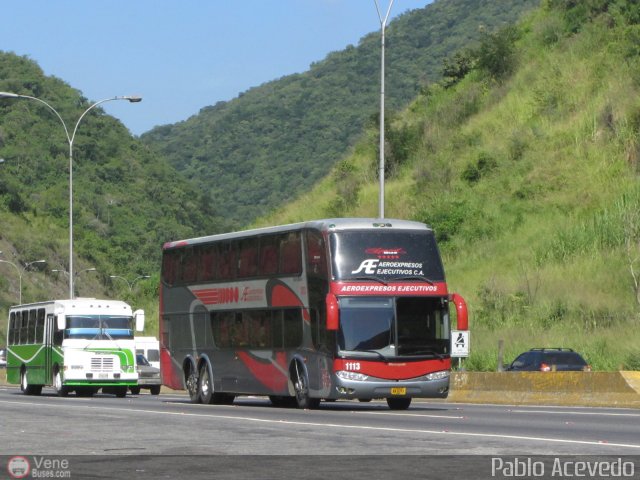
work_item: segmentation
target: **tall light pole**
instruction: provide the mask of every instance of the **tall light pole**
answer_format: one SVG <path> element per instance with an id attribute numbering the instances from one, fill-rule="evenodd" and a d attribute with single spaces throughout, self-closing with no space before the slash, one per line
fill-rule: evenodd
<path id="1" fill-rule="evenodd" d="M 46 260 L 43 259 L 25 263 L 22 272 L 20 269 L 15 263 L 5 260 L 0 259 L 0 263 L 6 263 L 14 267 L 18 273 L 19 279 L 19 300 L 18 305 L 22 304 L 22 281 L 23 273 L 26 272 L 29 267 L 34 264 L 42 263 L 46 263 Z M 0 251 L 0 255 L 4 252 Z"/>
<path id="2" fill-rule="evenodd" d="M 141 275 L 135 278 L 133 281 L 129 282 L 125 277 L 116 275 L 110 275 L 110 278 L 115 279 L 120 279 L 126 282 L 127 285 L 131 294 L 133 287 L 138 280 L 151 278 L 150 277 L 149 275 Z"/>
<path id="3" fill-rule="evenodd" d="M 78 271 L 76 271 L 74 275 L 75 278 L 78 278 L 81 273 L 93 271 L 97 271 L 98 270 L 94 267 L 90 267 L 92 268 L 88 268 Z M 52 269 L 51 272 L 60 273 L 62 273 L 67 276 L 70 276 L 70 273 L 64 270 L 60 269 Z M 74 288 L 77 283 L 74 278 Z"/>
<path id="4" fill-rule="evenodd" d="M 384 189 L 385 175 L 384 170 L 385 166 L 384 149 L 385 138 L 384 133 L 385 93 L 385 29 L 394 0 L 390 1 L 388 8 L 384 17 L 382 15 L 378 4 L 378 0 L 374 0 L 381 27 L 381 65 L 380 110 L 380 144 L 379 149 L 380 153 L 379 164 L 379 217 L 384 219 Z"/>
<path id="5" fill-rule="evenodd" d="M 44 105 L 55 114 L 62 124 L 65 132 L 69 147 L 69 273 L 69 298 L 74 299 L 74 290 L 73 285 L 74 281 L 73 268 L 73 145 L 77 130 L 82 120 L 88 112 L 97 106 L 109 101 L 122 100 L 126 100 L 132 103 L 136 103 L 141 101 L 143 97 L 135 96 L 117 96 L 104 99 L 96 102 L 91 105 L 81 114 L 76 123 L 72 133 L 70 134 L 65 122 L 57 110 L 44 100 L 36 97 L 8 92 L 0 92 L 0 98 L 27 99 L 36 101 Z"/>

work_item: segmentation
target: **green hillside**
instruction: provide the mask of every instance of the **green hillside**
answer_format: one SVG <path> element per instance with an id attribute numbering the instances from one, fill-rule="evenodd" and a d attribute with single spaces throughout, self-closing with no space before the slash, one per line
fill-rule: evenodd
<path id="1" fill-rule="evenodd" d="M 517 353 L 533 347 L 571 347 L 583 353 L 595 369 L 640 368 L 640 339 L 636 326 L 640 318 L 640 6 L 630 0 L 591 1 L 550 0 L 516 27 L 484 32 L 480 44 L 449 58 L 446 79 L 425 89 L 407 109 L 390 120 L 386 134 L 386 216 L 421 220 L 434 226 L 441 245 L 450 288 L 465 296 L 470 308 L 472 354 L 465 366 L 472 369 L 496 369 L 498 340 L 505 340 L 505 360 L 512 360 Z M 274 224 L 332 216 L 377 216 L 378 184 L 376 179 L 378 134 L 373 125 L 362 140 L 313 191 L 259 224 Z"/>
<path id="2" fill-rule="evenodd" d="M 87 296 L 118 295 L 133 299 L 124 281 L 109 279 L 110 275 L 120 275 L 131 281 L 138 275 L 149 275 L 153 277 L 141 283 L 145 306 L 152 311 L 157 310 L 156 294 L 161 246 L 165 241 L 223 228 L 209 203 L 161 157 L 153 153 L 137 139 L 118 121 L 97 107 L 86 115 L 79 126 L 74 144 L 74 269 L 78 274 L 76 280 L 77 294 Z M 0 318 L 5 318 L 9 305 L 18 303 L 20 271 L 23 277 L 22 302 L 68 296 L 68 262 L 69 148 L 62 124 L 49 109 L 35 101 L 3 98 L 0 104 L 0 170 L 0 259 L 15 264 L 18 270 L 7 263 L 0 263 Z M 40 97 L 55 108 L 71 130 L 82 113 L 93 103 L 59 79 L 47 77 L 32 60 L 0 51 L 0 91 Z M 28 271 L 22 271 L 25 263 L 46 258 L 46 265 L 36 264 Z M 5 332 L 6 322 L 1 321 L 0 333 Z M 145 108 L 142 102 L 129 108 Z M 94 267 L 97 272 L 83 272 Z"/>
<path id="3" fill-rule="evenodd" d="M 204 108 L 198 114 L 183 122 L 156 128 L 140 137 L 167 157 L 172 164 L 208 194 L 213 204 L 238 228 L 309 189 L 324 176 L 361 134 L 363 126 L 379 111 L 380 47 L 379 25 L 372 25 L 372 33 L 362 38 L 359 44 L 331 54 L 304 73 L 287 76 L 248 90 L 235 99 Z M 540 0 L 511 0 L 507 2 L 488 0 L 439 0 L 425 7 L 402 14 L 387 27 L 387 64 L 386 97 L 389 108 L 399 108 L 409 103 L 427 82 L 439 78 L 442 59 L 480 36 L 481 27 L 490 29 L 514 22 L 522 12 L 538 4 Z M 402 9 L 402 1 L 393 6 Z"/>

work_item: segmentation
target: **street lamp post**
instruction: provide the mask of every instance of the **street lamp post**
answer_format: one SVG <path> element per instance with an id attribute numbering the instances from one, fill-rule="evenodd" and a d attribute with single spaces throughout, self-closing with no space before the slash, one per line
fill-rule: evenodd
<path id="1" fill-rule="evenodd" d="M 73 145 L 78 128 L 82 120 L 88 112 L 97 106 L 110 101 L 121 100 L 126 100 L 132 103 L 140 102 L 142 98 L 138 96 L 117 96 L 104 99 L 96 102 L 91 105 L 81 114 L 76 123 L 72 133 L 70 134 L 65 122 L 57 110 L 44 100 L 36 97 L 8 92 L 0 92 L 0 98 L 27 99 L 36 101 L 44 105 L 55 114 L 62 124 L 65 132 L 69 147 L 69 273 L 69 298 L 74 299 L 74 290 L 73 285 L 74 281 L 73 268 Z"/>
<path id="2" fill-rule="evenodd" d="M 43 259 L 25 263 L 22 272 L 20 269 L 15 263 L 5 260 L 0 259 L 0 263 L 6 263 L 14 267 L 18 273 L 19 279 L 19 300 L 18 305 L 22 304 L 22 279 L 24 272 L 26 272 L 30 266 L 39 263 L 46 263 L 46 260 Z M 0 251 L 0 255 L 4 252 Z"/>
<path id="3" fill-rule="evenodd" d="M 93 271 L 97 271 L 98 270 L 94 267 L 90 267 L 92 268 L 88 268 L 78 271 L 75 272 L 74 277 L 77 279 L 81 273 Z M 64 270 L 60 269 L 52 269 L 51 272 L 60 273 L 62 273 L 67 276 L 70 276 L 70 273 Z M 74 278 L 74 287 L 75 289 L 75 284 L 78 284 L 76 283 Z"/>
<path id="4" fill-rule="evenodd" d="M 385 166 L 384 151 L 384 144 L 385 140 L 384 131 L 385 96 L 385 29 L 394 0 L 390 1 L 384 19 L 378 4 L 378 0 L 374 0 L 381 27 L 381 71 L 380 104 L 380 143 L 379 148 L 380 152 L 379 163 L 379 217 L 384 219 L 384 201 L 385 175 L 384 170 Z"/>
<path id="5" fill-rule="evenodd" d="M 115 279 L 120 279 L 124 281 L 127 285 L 131 294 L 133 287 L 138 280 L 151 278 L 150 277 L 149 275 L 141 275 L 135 278 L 133 281 L 129 282 L 125 277 L 116 275 L 110 275 L 110 278 Z"/>

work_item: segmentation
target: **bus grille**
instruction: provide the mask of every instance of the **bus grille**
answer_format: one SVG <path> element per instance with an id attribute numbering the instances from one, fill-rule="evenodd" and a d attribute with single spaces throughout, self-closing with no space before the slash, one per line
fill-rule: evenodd
<path id="1" fill-rule="evenodd" d="M 112 372 L 114 369 L 114 357 L 93 357 L 91 360 L 91 370 L 95 372 Z"/>

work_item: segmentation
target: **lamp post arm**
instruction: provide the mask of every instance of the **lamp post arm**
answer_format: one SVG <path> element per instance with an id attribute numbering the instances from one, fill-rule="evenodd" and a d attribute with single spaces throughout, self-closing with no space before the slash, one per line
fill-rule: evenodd
<path id="1" fill-rule="evenodd" d="M 61 116 L 58 111 L 45 101 L 39 98 L 32 96 L 20 94 L 16 94 L 7 92 L 0 92 L 0 98 L 4 97 L 7 98 L 21 98 L 33 100 L 38 102 L 42 104 L 48 108 L 60 121 L 64 129 L 68 142 L 72 141 L 66 124 L 64 120 Z"/>

